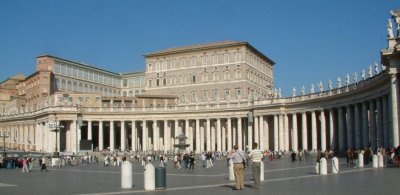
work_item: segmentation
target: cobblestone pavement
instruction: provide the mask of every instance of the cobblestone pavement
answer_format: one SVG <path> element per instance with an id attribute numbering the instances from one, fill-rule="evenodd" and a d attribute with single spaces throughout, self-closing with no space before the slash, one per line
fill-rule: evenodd
<path id="1" fill-rule="evenodd" d="M 371 164 L 361 168 L 355 168 L 344 164 L 345 159 L 340 159 L 340 174 L 331 174 L 331 165 L 328 163 L 328 175 L 315 175 L 315 160 L 311 159 L 307 161 L 291 162 L 287 159 L 279 159 L 272 163 L 268 162 L 264 164 L 265 168 L 265 179 L 261 184 L 261 189 L 252 189 L 253 182 L 251 172 L 251 167 L 246 168 L 245 175 L 246 184 L 244 191 L 232 191 L 235 182 L 229 180 L 226 160 L 217 160 L 211 168 L 201 168 L 201 161 L 197 161 L 194 172 L 189 172 L 185 170 L 174 170 L 171 160 L 167 166 L 167 189 L 156 191 L 144 191 L 144 170 L 137 161 L 133 163 L 133 189 L 121 189 L 121 167 L 103 167 L 102 164 L 82 165 L 70 167 L 49 167 L 49 172 L 41 172 L 35 167 L 31 173 L 23 173 L 19 170 L 0 169 L 0 194 L 100 194 L 168 194 L 179 195 L 183 194 L 200 195 L 225 194 L 229 193 L 238 194 L 268 194 L 277 195 L 294 194 L 298 195 L 305 194 L 358 194 L 362 195 L 391 194 L 400 194 L 400 168 L 372 168 Z"/>

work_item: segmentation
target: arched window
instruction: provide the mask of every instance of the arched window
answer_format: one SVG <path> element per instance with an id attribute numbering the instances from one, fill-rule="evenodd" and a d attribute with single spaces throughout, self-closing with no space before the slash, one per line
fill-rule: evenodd
<path id="1" fill-rule="evenodd" d="M 79 83 L 78 91 L 81 92 L 83 92 L 83 84 L 81 83 Z"/>
<path id="2" fill-rule="evenodd" d="M 78 91 L 78 87 L 76 82 L 74 82 L 73 85 L 73 91 L 77 92 Z"/>
<path id="3" fill-rule="evenodd" d="M 67 90 L 70 91 L 72 90 L 72 83 L 73 82 L 69 81 L 67 83 Z"/>
<path id="4" fill-rule="evenodd" d="M 66 90 L 66 81 L 63 79 L 62 78 L 60 89 L 62 90 Z"/>

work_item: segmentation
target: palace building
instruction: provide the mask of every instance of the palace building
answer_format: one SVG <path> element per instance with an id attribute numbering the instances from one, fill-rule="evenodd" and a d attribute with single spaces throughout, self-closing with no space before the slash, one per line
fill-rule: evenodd
<path id="1" fill-rule="evenodd" d="M 17 75 L 0 83 L 0 130 L 11 135 L 4 139 L 6 147 L 21 150 L 51 152 L 57 151 L 73 153 L 90 150 L 116 149 L 139 151 L 174 151 L 175 137 L 182 134 L 188 137 L 186 141 L 189 146 L 187 150 L 199 153 L 206 151 L 227 151 L 237 144 L 240 150 L 249 150 L 252 143 L 258 142 L 262 150 L 336 150 L 343 151 L 349 148 L 366 148 L 391 147 L 399 145 L 399 96 L 400 40 L 399 33 L 395 36 L 389 32 L 388 47 L 381 51 L 381 65 L 362 73 L 359 80 L 355 74 L 351 80 L 349 74 L 342 82 L 340 77 L 334 87 L 330 81 L 325 89 L 321 81 L 317 92 L 311 87 L 311 93 L 305 93 L 304 88 L 299 95 L 294 89 L 291 97 L 281 97 L 274 88 L 273 66 L 274 62 L 247 42 L 227 41 L 167 49 L 144 55 L 145 61 L 145 72 L 116 73 L 89 65 L 49 55 L 38 56 L 36 60 L 36 71 L 29 76 Z M 393 17 L 397 19 L 400 12 L 396 11 Z"/>

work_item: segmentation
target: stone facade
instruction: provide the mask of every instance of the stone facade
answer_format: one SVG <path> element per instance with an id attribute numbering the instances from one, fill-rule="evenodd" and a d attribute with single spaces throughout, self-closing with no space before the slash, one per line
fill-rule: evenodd
<path id="1" fill-rule="evenodd" d="M 227 151 L 237 144 L 239 149 L 248 150 L 253 142 L 258 142 L 262 150 L 336 150 L 343 151 L 349 148 L 366 148 L 391 147 L 399 145 L 399 87 L 398 83 L 400 62 L 400 54 L 397 47 L 400 39 L 397 34 L 397 38 L 389 37 L 389 48 L 381 50 L 383 67 L 351 83 L 347 77 L 344 85 L 331 86 L 327 89 L 320 84 L 319 92 L 298 95 L 294 93 L 289 97 L 281 97 L 274 92 L 273 71 L 274 62 L 246 42 L 227 41 L 209 44 L 173 48 L 145 55 L 146 71 L 142 72 L 119 74 L 87 65 L 48 55 L 37 57 L 37 72 L 17 82 L 15 90 L 19 92 L 4 103 L 0 118 L 1 129 L 11 132 L 11 136 L 5 140 L 7 147 L 21 149 L 51 152 L 55 150 L 56 136 L 48 124 L 57 121 L 65 127 L 60 129 L 57 139 L 58 150 L 68 152 L 78 152 L 84 149 L 82 144 L 86 141 L 93 144 L 93 149 L 156 151 L 154 150 L 172 151 L 176 136 L 183 134 L 188 137 L 189 150 L 199 153 L 206 151 Z M 17 104 L 17 100 L 24 103 Z"/>

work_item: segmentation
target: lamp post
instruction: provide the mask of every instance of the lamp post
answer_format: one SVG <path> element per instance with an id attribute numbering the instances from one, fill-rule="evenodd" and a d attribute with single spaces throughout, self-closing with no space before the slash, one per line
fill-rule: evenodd
<path id="1" fill-rule="evenodd" d="M 6 137 L 7 139 L 10 135 L 8 131 L 3 130 L 0 135 L 1 138 L 3 138 L 3 156 L 6 157 L 6 147 L 5 143 Z"/>
<path id="2" fill-rule="evenodd" d="M 56 133 L 55 148 L 54 156 L 57 157 L 59 156 L 58 149 L 58 133 L 62 127 L 63 129 L 64 127 L 64 125 L 60 124 L 59 121 L 55 120 L 53 121 L 51 121 L 48 125 L 50 129 L 50 131 L 54 132 Z"/>

